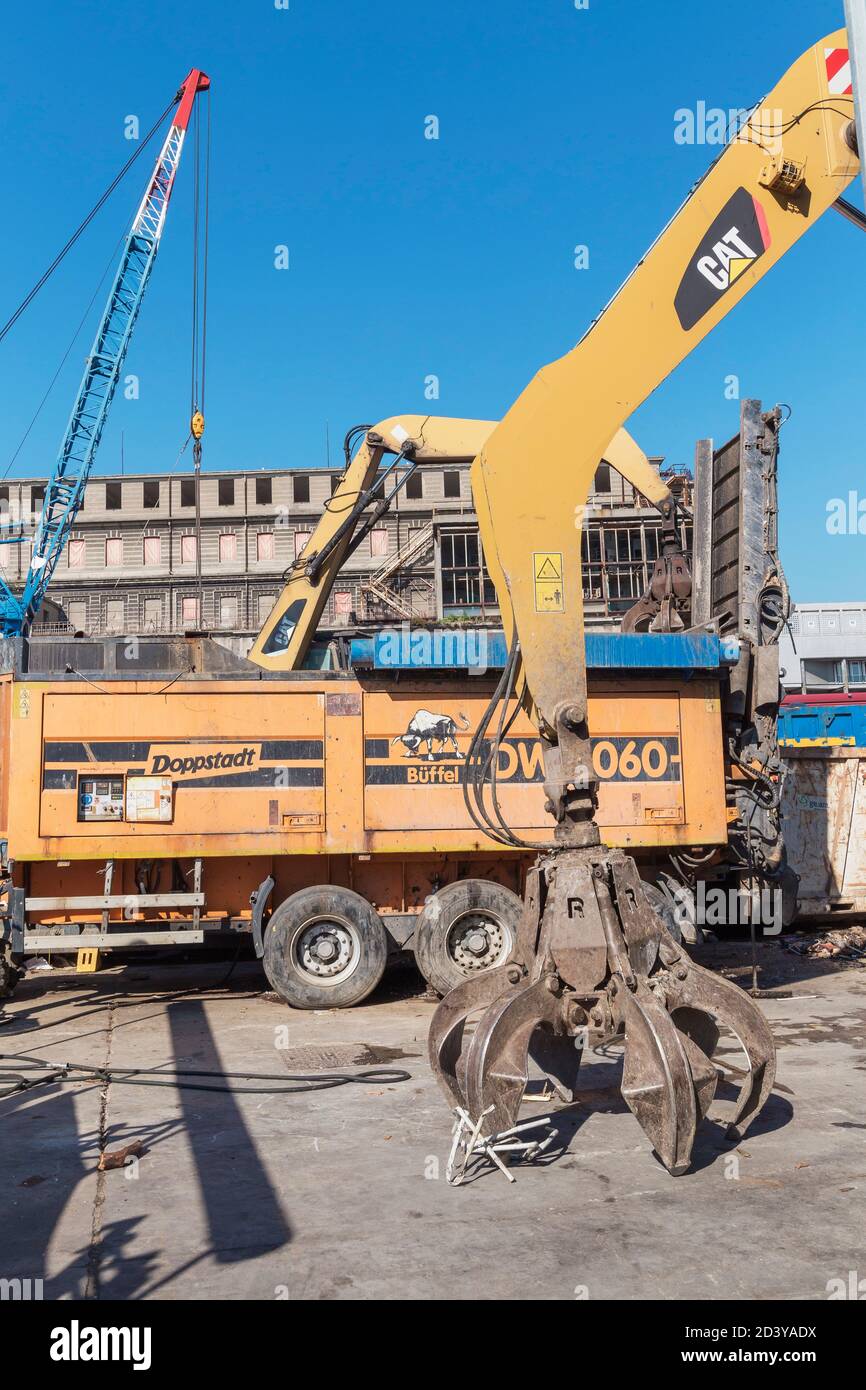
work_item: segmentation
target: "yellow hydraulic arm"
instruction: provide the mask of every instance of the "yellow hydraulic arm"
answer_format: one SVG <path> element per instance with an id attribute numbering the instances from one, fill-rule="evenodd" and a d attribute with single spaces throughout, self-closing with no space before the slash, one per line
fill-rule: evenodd
<path id="1" fill-rule="evenodd" d="M 359 508 L 373 488 L 383 459 L 388 455 L 405 460 L 408 468 L 420 462 L 470 460 L 477 455 L 496 422 L 453 419 L 408 415 L 387 420 L 366 431 L 362 442 L 350 461 L 313 534 L 289 574 L 287 583 L 258 635 L 248 657 L 258 665 L 271 670 L 294 670 L 301 667 L 336 577 L 351 548 L 361 514 Z"/>
<path id="2" fill-rule="evenodd" d="M 485 442 L 472 467 L 472 484 L 486 560 L 500 600 L 507 634 L 518 633 L 524 677 L 540 727 L 551 745 L 551 769 L 546 786 L 557 819 L 585 820 L 591 814 L 593 777 L 586 739 L 586 690 L 580 548 L 583 508 L 599 458 L 628 417 L 836 200 L 858 172 L 852 95 L 837 90 L 835 54 L 848 47 L 845 29 L 823 38 L 796 61 L 705 176 L 594 325 L 573 350 L 540 371 Z"/>
<path id="3" fill-rule="evenodd" d="M 355 539 L 360 516 L 356 506 L 369 495 L 385 456 L 392 456 L 410 467 L 424 463 L 469 461 L 477 457 L 496 426 L 496 422 L 413 415 L 391 418 L 365 431 L 364 438 L 348 465 L 336 490 L 251 649 L 250 659 L 267 670 L 295 670 L 301 667 L 337 575 Z M 638 446 L 625 430 L 619 430 L 602 457 L 663 512 L 673 514 L 673 498 Z M 499 595 L 502 608 L 508 613 L 508 594 L 504 589 Z M 387 505 L 387 494 L 383 493 L 379 506 Z"/>

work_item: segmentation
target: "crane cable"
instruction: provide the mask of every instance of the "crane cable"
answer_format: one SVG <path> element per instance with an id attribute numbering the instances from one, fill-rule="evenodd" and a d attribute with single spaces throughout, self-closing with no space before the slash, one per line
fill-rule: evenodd
<path id="1" fill-rule="evenodd" d="M 197 106 L 194 115 L 193 264 L 192 289 L 192 334 L 190 388 L 190 420 L 199 412 L 203 423 L 205 400 L 207 312 L 209 220 L 209 180 L 211 129 L 210 112 L 210 93 L 208 89 L 204 156 L 202 160 L 200 120 Z"/>
<path id="2" fill-rule="evenodd" d="M 2 341 L 81 236 L 96 215 L 143 151 L 166 117 L 176 104 L 174 97 L 147 133 L 144 138 L 58 254 L 5 323 L 0 328 L 0 343 Z"/>
<path id="3" fill-rule="evenodd" d="M 193 252 L 190 393 L 190 434 L 193 440 L 195 504 L 197 626 L 203 626 L 202 545 L 200 489 L 202 440 L 205 424 L 204 410 L 205 406 L 208 256 L 209 226 L 209 183 L 211 126 L 210 115 L 210 93 L 208 89 L 203 179 L 202 175 L 201 122 L 197 104 L 194 114 Z M 203 222 L 203 235 L 199 232 Z"/>
<path id="4" fill-rule="evenodd" d="M 117 255 L 126 236 L 125 231 L 115 244 L 97 285 L 85 309 L 48 386 L 40 401 L 15 450 L 0 477 L 1 480 L 7 478 L 47 402 L 62 371 L 86 323 L 108 275 L 116 261 Z"/>

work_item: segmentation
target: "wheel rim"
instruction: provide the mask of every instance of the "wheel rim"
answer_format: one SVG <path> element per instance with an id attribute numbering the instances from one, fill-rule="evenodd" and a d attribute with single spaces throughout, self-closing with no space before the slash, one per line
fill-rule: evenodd
<path id="1" fill-rule="evenodd" d="M 469 975 L 494 968 L 505 963 L 511 953 L 514 943 L 514 936 L 511 928 L 498 917 L 484 910 L 470 909 L 453 921 L 446 938 L 446 952 L 449 960 L 462 974 Z"/>
<path id="2" fill-rule="evenodd" d="M 360 934 L 355 926 L 347 920 L 332 914 L 309 918 L 297 928 L 290 942 L 290 957 L 295 968 L 308 981 L 324 987 L 332 987 L 347 980 L 358 967 L 362 955 Z"/>

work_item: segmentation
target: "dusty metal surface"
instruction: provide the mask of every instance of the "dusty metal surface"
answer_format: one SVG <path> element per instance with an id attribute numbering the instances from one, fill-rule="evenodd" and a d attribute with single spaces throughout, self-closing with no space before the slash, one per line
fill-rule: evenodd
<path id="1" fill-rule="evenodd" d="M 505 966 L 458 986 L 442 999 L 431 1023 L 428 1047 L 431 1066 L 463 1132 L 467 1117 L 489 1144 L 515 1129 L 533 1058 L 549 1075 L 560 1093 L 573 1096 L 581 1051 L 621 1036 L 625 1045 L 621 1093 L 668 1171 L 682 1175 L 689 1167 L 697 1127 L 714 1097 L 718 1074 L 712 1063 L 720 1025 L 734 1033 L 745 1053 L 748 1067 L 730 1125 L 746 1127 L 762 1109 L 772 1088 L 776 1064 L 773 1036 L 758 1006 L 744 991 L 701 967 L 677 944 L 645 899 L 633 859 L 603 849 L 562 851 L 547 857 L 531 872 L 526 913 L 514 951 Z"/>
<path id="2" fill-rule="evenodd" d="M 789 855 L 800 876 L 800 913 L 808 917 L 865 912 L 866 906 L 866 758 L 862 749 L 845 747 L 801 748 L 785 748 L 785 775 L 782 793 L 782 808 Z"/>
<path id="3" fill-rule="evenodd" d="M 768 559 L 777 549 L 775 502 L 776 455 L 778 447 L 778 422 L 773 412 L 764 413 L 760 400 L 748 399 L 742 401 L 740 431 L 715 451 L 711 439 L 697 442 L 695 461 L 692 622 L 704 625 L 716 620 L 723 632 L 732 632 L 755 644 L 760 640 L 760 595 L 768 567 Z"/>

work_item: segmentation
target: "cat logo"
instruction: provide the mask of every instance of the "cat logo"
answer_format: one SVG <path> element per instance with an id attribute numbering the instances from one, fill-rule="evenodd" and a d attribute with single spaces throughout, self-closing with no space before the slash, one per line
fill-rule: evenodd
<path id="1" fill-rule="evenodd" d="M 680 284 L 675 300 L 675 307 L 682 328 L 687 331 L 693 328 L 726 291 L 762 256 L 770 244 L 770 234 L 763 206 L 745 189 L 740 187 L 729 201 L 707 231 L 690 262 Z"/>
<path id="2" fill-rule="evenodd" d="M 756 257 L 756 251 L 743 240 L 736 227 L 731 227 L 725 235 L 715 244 L 712 255 L 702 257 L 697 263 L 697 270 L 717 289 L 726 289 Z"/>

